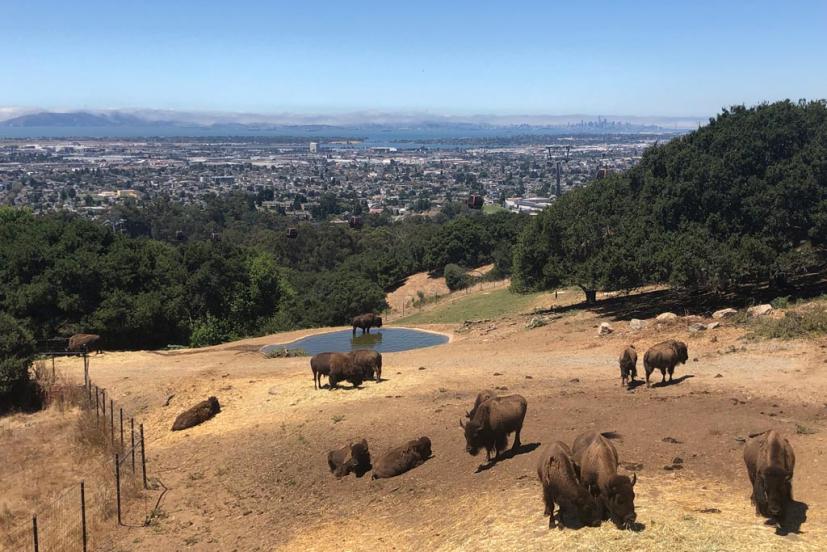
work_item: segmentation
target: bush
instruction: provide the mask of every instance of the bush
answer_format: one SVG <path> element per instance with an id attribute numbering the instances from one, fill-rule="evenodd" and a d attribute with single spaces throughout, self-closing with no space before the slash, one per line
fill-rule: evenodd
<path id="1" fill-rule="evenodd" d="M 755 320 L 751 325 L 753 330 L 750 335 L 755 338 L 778 339 L 790 339 L 827 334 L 827 310 L 820 308 L 812 308 L 802 311 L 788 311 L 783 318 L 775 319 L 764 318 Z"/>
<path id="2" fill-rule="evenodd" d="M 446 264 L 443 273 L 447 286 L 452 292 L 467 287 L 469 284 L 469 278 L 465 271 L 459 266 L 455 264 Z"/>
<path id="3" fill-rule="evenodd" d="M 0 411 L 13 406 L 24 406 L 28 396 L 27 390 L 29 382 L 28 369 L 34 359 L 35 347 L 35 342 L 31 335 L 16 319 L 5 313 L 0 313 Z"/>
<path id="4" fill-rule="evenodd" d="M 208 315 L 203 319 L 198 321 L 193 324 L 190 340 L 191 347 L 202 347 L 217 344 L 239 338 L 226 321 Z"/>

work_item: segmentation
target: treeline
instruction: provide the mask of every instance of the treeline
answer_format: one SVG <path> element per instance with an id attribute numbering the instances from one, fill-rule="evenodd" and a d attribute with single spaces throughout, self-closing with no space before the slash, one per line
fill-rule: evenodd
<path id="1" fill-rule="evenodd" d="M 724 290 L 756 284 L 788 285 L 795 277 L 822 265 L 827 237 L 827 104 L 823 101 L 794 103 L 787 101 L 752 108 L 736 107 L 724 111 L 699 130 L 648 150 L 635 168 L 566 194 L 530 223 L 521 236 L 514 252 L 514 287 L 519 290 L 545 289 L 563 285 L 581 286 L 592 301 L 596 290 L 622 290 L 660 281 L 685 290 Z"/>
<path id="2" fill-rule="evenodd" d="M 213 198 L 205 209 L 165 203 L 142 208 L 129 207 L 116 214 L 117 224 L 101 224 L 66 213 L 37 216 L 25 210 L 0 208 L 0 312 L 16 320 L 23 332 L 39 340 L 81 332 L 100 333 L 107 348 L 156 348 L 171 344 L 206 345 L 240 337 L 296 328 L 348 323 L 352 315 L 384 309 L 386 291 L 401 283 L 406 276 L 425 269 L 440 274 L 449 263 L 470 267 L 494 261 L 503 275 L 511 272 L 511 246 L 522 228 L 525 218 L 505 213 L 488 216 L 464 212 L 451 219 L 416 218 L 398 223 L 377 216 L 359 231 L 338 223 L 298 224 L 295 239 L 287 236 L 285 217 L 259 211 L 243 195 L 225 199 Z"/>

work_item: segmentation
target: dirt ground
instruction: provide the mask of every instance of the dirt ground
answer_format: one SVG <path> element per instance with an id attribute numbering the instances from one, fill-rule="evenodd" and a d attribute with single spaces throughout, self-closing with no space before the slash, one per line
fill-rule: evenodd
<path id="1" fill-rule="evenodd" d="M 827 418 L 827 340 L 745 342 L 741 329 L 728 325 L 691 335 L 684 320 L 660 328 L 650 319 L 644 329 L 633 333 L 626 322 L 612 320 L 616 332 L 599 338 L 596 327 L 603 319 L 589 312 L 575 311 L 534 330 L 524 328 L 531 315 L 515 315 L 456 334 L 457 325 L 426 327 L 452 335 L 448 345 L 384 355 L 384 382 L 367 382 L 360 389 L 314 390 L 308 358 L 264 359 L 257 351 L 261 345 L 302 337 L 310 330 L 247 340 L 204 349 L 167 352 L 107 353 L 91 359 L 91 378 L 145 420 L 149 472 L 169 489 L 151 526 L 116 530 L 105 550 L 507 550 L 817 550 L 827 548 L 827 467 L 825 422 Z M 641 531 L 621 531 L 607 523 L 599 528 L 549 530 L 536 477 L 537 446 L 559 439 L 570 443 L 578 432 L 593 429 L 620 433 L 617 445 L 624 470 L 637 472 L 636 502 Z M 743 438 L 772 427 L 788 435 L 797 455 L 793 533 L 782 535 L 754 515 L 742 460 Z M 487 469 L 478 469 L 485 458 L 468 456 L 458 421 L 484 387 L 523 395 L 529 400 L 521 452 Z M 388 481 L 350 476 L 338 481 L 327 471 L 326 453 L 353 440 L 366 437 L 374 457 L 403 441 L 424 435 L 432 439 L 434 455 L 424 465 Z M 648 346 L 669 337 L 688 342 L 690 361 L 677 369 L 675 385 L 621 389 L 616 357 L 627 344 L 634 342 L 641 354 Z M 174 434 L 169 430 L 178 412 L 211 395 L 218 396 L 223 412 L 200 426 Z M 67 370 L 78 369 L 69 358 L 61 364 Z M 666 470 L 679 457 L 682 469 Z"/>

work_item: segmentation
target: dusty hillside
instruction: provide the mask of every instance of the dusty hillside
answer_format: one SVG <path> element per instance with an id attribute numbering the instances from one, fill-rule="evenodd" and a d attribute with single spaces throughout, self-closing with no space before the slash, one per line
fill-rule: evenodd
<path id="1" fill-rule="evenodd" d="M 368 382 L 359 390 L 314 391 L 307 358 L 265 359 L 256 352 L 260 345 L 296 338 L 310 331 L 253 339 L 205 349 L 173 352 L 108 353 L 92 359 L 92 378 L 146 418 L 150 471 L 170 489 L 151 528 L 122 528 L 111 534 L 113 550 L 500 550 L 512 547 L 533 550 L 817 550 L 827 546 L 827 483 L 824 464 L 827 378 L 827 340 L 744 341 L 743 330 L 726 323 L 720 328 L 690 335 L 687 320 L 632 332 L 625 321 L 611 320 L 616 332 L 599 338 L 596 327 L 603 319 L 590 312 L 574 310 L 550 316 L 545 326 L 529 330 L 525 325 L 533 316 L 513 314 L 483 325 L 428 325 L 453 336 L 451 343 L 433 348 L 385 355 L 384 382 Z M 606 524 L 598 529 L 549 531 L 535 474 L 536 445 L 559 439 L 570 442 L 578 432 L 590 429 L 614 430 L 623 436 L 617 443 L 623 466 L 638 473 L 637 504 L 640 532 L 620 531 Z M 798 455 L 794 489 L 797 514 L 807 516 L 798 533 L 781 536 L 753 515 L 742 459 L 742 437 L 772 427 L 788 435 Z M 477 471 L 483 458 L 466 455 L 459 421 L 478 390 L 489 387 L 526 396 L 529 404 L 523 437 L 525 451 L 486 470 Z M 434 456 L 422 466 L 396 479 L 371 481 L 369 477 L 335 480 L 326 469 L 326 452 L 356 438 L 366 438 L 374 455 L 421 434 L 432 439 Z M 676 370 L 678 383 L 666 387 L 620 389 L 616 358 L 623 347 L 633 341 L 640 350 L 671 336 L 689 343 L 690 361 Z M 178 412 L 210 395 L 217 395 L 224 409 L 215 419 L 185 432 L 168 431 Z M 665 470 L 679 457 L 682 469 Z"/>

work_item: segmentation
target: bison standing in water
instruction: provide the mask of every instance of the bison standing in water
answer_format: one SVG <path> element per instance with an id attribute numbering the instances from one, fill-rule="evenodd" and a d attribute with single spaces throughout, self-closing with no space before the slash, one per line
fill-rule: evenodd
<path id="1" fill-rule="evenodd" d="M 662 383 L 666 383 L 666 374 L 668 371 L 670 383 L 672 380 L 675 367 L 678 363 L 685 364 L 688 359 L 687 343 L 675 340 L 668 340 L 652 346 L 645 354 L 643 361 L 646 374 L 646 379 L 647 387 L 650 386 L 650 375 L 655 369 L 659 369 L 662 374 Z"/>
<path id="2" fill-rule="evenodd" d="M 381 316 L 374 313 L 368 313 L 357 316 L 352 319 L 352 332 L 355 337 L 357 327 L 362 329 L 362 334 L 370 333 L 370 329 L 373 327 L 381 328 L 383 324 Z"/>
<path id="3" fill-rule="evenodd" d="M 580 481 L 593 496 L 599 497 L 602 507 L 606 509 L 616 525 L 623 528 L 631 528 L 636 520 L 634 501 L 635 495 L 633 488 L 636 482 L 636 474 L 631 478 L 616 474 L 619 460 L 617 451 L 614 446 L 604 435 L 597 432 L 587 432 L 576 437 L 572 448 L 575 462 L 580 467 Z"/>
<path id="4" fill-rule="evenodd" d="M 580 484 L 576 466 L 571 455 L 571 451 L 567 445 L 558 441 L 544 447 L 537 466 L 538 477 L 542 483 L 545 508 L 545 515 L 549 515 L 549 527 L 555 527 L 554 513 L 555 501 L 559 506 L 560 529 L 573 517 L 581 525 L 599 526 L 602 520 L 601 511 L 594 496 L 589 493 L 587 489 Z"/>
<path id="5" fill-rule="evenodd" d="M 328 464 L 331 472 L 338 478 L 345 476 L 352 472 L 359 478 L 371 469 L 371 460 L 367 442 L 364 438 L 356 443 L 352 443 L 341 448 L 328 452 Z"/>
<path id="6" fill-rule="evenodd" d="M 431 455 L 431 440 L 427 437 L 421 437 L 418 439 L 409 441 L 403 445 L 390 450 L 379 459 L 374 466 L 373 479 L 388 478 L 396 476 L 406 472 L 424 463 Z"/>
<path id="7" fill-rule="evenodd" d="M 769 518 L 773 518 L 778 522 L 782 522 L 787 507 L 792 498 L 792 479 L 794 474 L 795 460 L 794 452 L 788 440 L 774 430 L 770 430 L 751 439 L 747 444 L 744 450 L 744 459 L 750 481 L 753 487 L 751 499 L 756 508 L 756 514 Z"/>
<path id="8" fill-rule="evenodd" d="M 350 353 L 351 361 L 362 370 L 364 379 L 375 379 L 378 383 L 381 379 L 382 365 L 382 355 L 374 350 L 357 350 Z"/>
<path id="9" fill-rule="evenodd" d="M 494 461 L 498 459 L 501 452 L 507 448 L 509 433 L 516 433 L 511 449 L 515 452 L 520 446 L 520 435 L 527 408 L 527 401 L 523 396 L 517 394 L 508 396 L 491 398 L 481 403 L 476 410 L 473 417 L 466 422 L 460 421 L 460 425 L 464 430 L 466 441 L 466 449 L 469 454 L 476 456 L 481 448 L 485 448 L 487 460 L 491 462 L 491 452 L 495 450 Z"/>
<path id="10" fill-rule="evenodd" d="M 629 345 L 623 352 L 619 359 L 619 363 L 621 376 L 621 385 L 630 385 L 634 382 L 637 375 L 636 367 L 637 361 L 637 353 L 634 345 Z"/>

